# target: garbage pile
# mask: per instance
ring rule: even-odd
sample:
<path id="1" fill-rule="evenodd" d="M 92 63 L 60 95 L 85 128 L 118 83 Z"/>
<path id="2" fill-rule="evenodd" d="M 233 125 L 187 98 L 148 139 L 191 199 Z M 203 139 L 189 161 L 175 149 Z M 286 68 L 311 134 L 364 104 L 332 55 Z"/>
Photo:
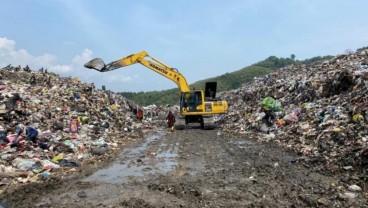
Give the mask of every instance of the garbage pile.
<path id="1" fill-rule="evenodd" d="M 298 160 L 308 161 L 311 170 L 318 171 L 322 170 L 349 174 L 352 178 L 368 179 L 367 171 L 368 165 L 368 113 L 367 109 L 368 103 L 368 50 L 339 55 L 328 61 L 319 62 L 309 65 L 294 65 L 281 68 L 266 76 L 254 78 L 253 83 L 245 84 L 239 89 L 219 94 L 220 98 L 229 101 L 229 111 L 222 123 L 224 130 L 236 134 L 246 134 L 261 141 L 276 143 L 296 151 L 300 156 Z"/>
<path id="2" fill-rule="evenodd" d="M 76 78 L 65 78 L 46 71 L 35 71 L 19 68 L 15 69 L 0 69 L 0 195 L 11 184 L 15 184 L 41 181 L 71 171 L 77 171 L 85 161 L 99 161 L 99 158 L 115 152 L 129 140 L 134 140 L 141 137 L 141 129 L 150 125 L 146 120 L 138 122 L 132 109 L 136 106 L 132 101 L 112 92 L 95 89 L 93 84 L 83 83 Z"/>

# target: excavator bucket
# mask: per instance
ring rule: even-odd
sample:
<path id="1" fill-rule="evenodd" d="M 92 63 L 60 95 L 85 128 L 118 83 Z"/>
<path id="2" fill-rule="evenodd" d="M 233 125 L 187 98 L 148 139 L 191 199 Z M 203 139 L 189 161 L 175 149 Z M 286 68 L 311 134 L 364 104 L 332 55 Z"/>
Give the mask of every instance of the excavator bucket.
<path id="1" fill-rule="evenodd" d="M 84 67 L 91 69 L 94 69 L 101 72 L 106 68 L 106 66 L 104 62 L 101 58 L 95 58 L 93 59 L 85 64 L 84 63 Z"/>

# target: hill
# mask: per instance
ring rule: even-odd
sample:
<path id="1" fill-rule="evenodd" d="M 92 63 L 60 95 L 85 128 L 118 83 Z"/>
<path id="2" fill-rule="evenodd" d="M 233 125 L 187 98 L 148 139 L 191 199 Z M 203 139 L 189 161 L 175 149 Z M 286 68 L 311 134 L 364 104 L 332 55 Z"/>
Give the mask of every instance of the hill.
<path id="1" fill-rule="evenodd" d="M 301 61 L 294 59 L 293 54 L 290 58 L 279 58 L 275 56 L 271 56 L 264 60 L 236 71 L 232 72 L 226 73 L 222 75 L 207 79 L 198 81 L 190 85 L 191 88 L 200 89 L 204 89 L 206 82 L 212 82 L 216 81 L 218 88 L 218 92 L 227 91 L 239 88 L 244 84 L 252 81 L 256 77 L 263 76 L 272 72 L 276 69 L 290 65 L 297 65 L 310 64 L 317 61 L 326 60 L 332 58 L 332 56 L 319 56 L 308 59 Z M 159 106 L 162 105 L 173 105 L 177 102 L 179 98 L 180 92 L 178 88 L 174 88 L 172 89 L 164 90 L 160 91 L 142 92 L 134 93 L 136 92 L 122 92 L 118 93 L 140 105 L 146 106 L 147 105 L 155 104 Z"/>

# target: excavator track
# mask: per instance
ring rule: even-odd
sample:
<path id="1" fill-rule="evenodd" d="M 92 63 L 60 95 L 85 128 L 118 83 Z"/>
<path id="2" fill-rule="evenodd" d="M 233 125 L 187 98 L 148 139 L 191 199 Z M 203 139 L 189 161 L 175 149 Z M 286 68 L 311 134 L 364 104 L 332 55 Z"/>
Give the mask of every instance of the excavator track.
<path id="1" fill-rule="evenodd" d="M 186 122 L 184 117 L 176 117 L 176 120 L 174 126 L 176 130 L 182 130 L 186 128 Z"/>
<path id="2" fill-rule="evenodd" d="M 176 130 L 183 130 L 187 128 L 187 124 L 192 123 L 200 123 L 202 129 L 206 129 L 211 130 L 215 128 L 216 126 L 215 121 L 213 116 L 205 117 L 201 117 L 197 122 L 193 122 L 193 120 L 187 119 L 185 117 L 181 117 L 177 116 L 176 119 L 175 125 L 174 125 Z"/>
<path id="3" fill-rule="evenodd" d="M 203 129 L 207 129 L 211 130 L 215 128 L 216 126 L 215 121 L 213 116 L 209 116 L 211 117 L 203 117 Z"/>

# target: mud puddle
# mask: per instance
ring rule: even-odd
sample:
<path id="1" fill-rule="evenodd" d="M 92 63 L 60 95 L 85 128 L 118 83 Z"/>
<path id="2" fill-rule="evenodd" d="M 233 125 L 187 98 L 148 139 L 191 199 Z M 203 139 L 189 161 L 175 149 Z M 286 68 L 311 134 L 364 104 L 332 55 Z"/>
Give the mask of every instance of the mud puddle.
<path id="1" fill-rule="evenodd" d="M 166 132 L 161 131 L 154 134 L 149 135 L 144 138 L 145 142 L 135 147 L 123 150 L 115 162 L 105 169 L 101 169 L 83 180 L 82 182 L 105 183 L 117 184 L 126 183 L 129 179 L 133 179 L 139 180 L 140 177 L 144 181 L 143 177 L 149 175 L 149 174 L 164 173 L 171 171 L 177 166 L 177 146 L 166 148 L 166 146 L 161 144 L 161 140 L 166 133 Z"/>

